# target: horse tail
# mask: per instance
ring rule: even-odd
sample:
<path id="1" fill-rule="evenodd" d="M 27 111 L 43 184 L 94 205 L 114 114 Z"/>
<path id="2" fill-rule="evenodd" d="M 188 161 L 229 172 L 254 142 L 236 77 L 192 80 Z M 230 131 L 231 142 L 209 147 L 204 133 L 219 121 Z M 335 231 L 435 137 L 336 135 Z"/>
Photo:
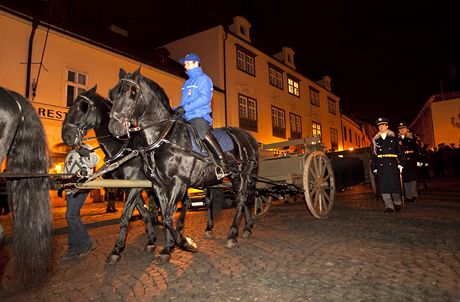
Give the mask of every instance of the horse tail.
<path id="1" fill-rule="evenodd" d="M 52 218 L 50 206 L 50 181 L 48 177 L 38 177 L 34 178 L 21 178 L 13 179 L 7 182 L 7 189 L 10 204 L 12 205 L 14 226 L 13 251 L 21 280 L 25 284 L 33 287 L 42 283 L 50 271 L 50 267 L 52 252 Z M 22 110 L 18 128 L 7 157 L 7 168 L 9 173 L 48 173 L 50 160 L 45 132 L 40 120 L 29 101 L 16 93 L 16 100 L 20 105 Z"/>
<path id="2" fill-rule="evenodd" d="M 228 134 L 232 137 L 234 141 L 237 145 L 239 150 L 239 159 L 247 162 L 243 172 L 248 176 L 247 192 L 250 204 L 253 200 L 256 188 L 256 176 L 258 172 L 258 167 L 259 147 L 256 139 L 248 132 L 240 128 L 233 127 L 225 128 Z"/>

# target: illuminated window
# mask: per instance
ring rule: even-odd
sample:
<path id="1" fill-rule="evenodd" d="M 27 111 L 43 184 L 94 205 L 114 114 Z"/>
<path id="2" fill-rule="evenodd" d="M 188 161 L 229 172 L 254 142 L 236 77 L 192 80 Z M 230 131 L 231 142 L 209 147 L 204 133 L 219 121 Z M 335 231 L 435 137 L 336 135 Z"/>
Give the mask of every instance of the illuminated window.
<path id="1" fill-rule="evenodd" d="M 257 132 L 258 128 L 257 113 L 257 102 L 255 99 L 239 94 L 238 99 L 239 97 L 239 127 L 248 130 L 252 131 Z"/>
<path id="2" fill-rule="evenodd" d="M 321 124 L 317 122 L 313 121 L 312 122 L 312 136 L 319 136 L 317 137 L 321 138 L 321 133 L 322 135 L 321 128 Z"/>
<path id="3" fill-rule="evenodd" d="M 300 81 L 294 77 L 290 75 L 288 75 L 288 91 L 289 93 L 298 97 L 300 96 L 300 93 L 299 86 Z"/>
<path id="4" fill-rule="evenodd" d="M 271 85 L 276 87 L 280 89 L 283 89 L 283 71 L 275 66 L 270 64 L 269 65 L 269 82 Z"/>
<path id="5" fill-rule="evenodd" d="M 286 137 L 286 128 L 285 115 L 285 111 L 281 109 L 274 106 L 271 107 L 272 115 L 272 130 L 273 136 L 284 138 Z"/>
<path id="6" fill-rule="evenodd" d="M 293 139 L 297 139 L 302 138 L 302 129 L 301 118 L 300 116 L 293 113 L 290 113 L 290 120 L 291 138 Z"/>
<path id="7" fill-rule="evenodd" d="M 328 107 L 329 113 L 336 115 L 336 100 L 333 99 L 328 97 Z"/>
<path id="8" fill-rule="evenodd" d="M 344 141 L 345 140 L 346 142 L 347 138 L 347 129 L 345 125 L 343 128 Z"/>
<path id="9" fill-rule="evenodd" d="M 236 45 L 237 65 L 237 69 L 238 69 L 244 72 L 253 76 L 255 76 L 255 57 L 256 55 L 248 50 L 239 45 Z"/>
<path id="10" fill-rule="evenodd" d="M 338 148 L 338 133 L 337 129 L 333 128 L 330 128 L 331 143 L 331 147 L 333 150 L 337 150 Z"/>
<path id="11" fill-rule="evenodd" d="M 67 73 L 67 86 L 66 103 L 67 107 L 73 106 L 72 105 L 77 96 L 88 89 L 87 84 L 88 75 L 86 74 L 72 70 L 68 70 Z"/>
<path id="12" fill-rule="evenodd" d="M 314 106 L 320 107 L 320 101 L 319 94 L 319 90 L 316 89 L 312 87 L 310 87 L 310 100 L 311 104 L 316 105 Z"/>

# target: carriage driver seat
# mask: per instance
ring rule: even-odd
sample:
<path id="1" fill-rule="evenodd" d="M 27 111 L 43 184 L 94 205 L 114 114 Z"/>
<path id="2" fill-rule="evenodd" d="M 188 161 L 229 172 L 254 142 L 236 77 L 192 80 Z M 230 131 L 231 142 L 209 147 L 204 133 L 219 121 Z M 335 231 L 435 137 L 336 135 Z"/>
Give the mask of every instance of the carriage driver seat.
<path id="1" fill-rule="evenodd" d="M 231 174 L 230 168 L 225 158 L 225 155 L 220 145 L 216 139 L 213 134 L 208 131 L 205 135 L 203 141 L 208 148 L 212 155 L 217 165 L 216 171 L 216 175 L 219 179 L 223 178 L 228 175 Z"/>

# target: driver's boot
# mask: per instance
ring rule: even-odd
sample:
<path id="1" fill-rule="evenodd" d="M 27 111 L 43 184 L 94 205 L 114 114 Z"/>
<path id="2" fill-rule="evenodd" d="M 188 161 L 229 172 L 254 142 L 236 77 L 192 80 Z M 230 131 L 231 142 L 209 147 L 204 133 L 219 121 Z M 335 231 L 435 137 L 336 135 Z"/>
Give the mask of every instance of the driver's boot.
<path id="1" fill-rule="evenodd" d="M 216 174 L 224 174 L 219 178 L 222 178 L 230 174 L 230 169 L 225 159 L 225 155 L 221 147 L 215 138 L 211 133 L 207 132 L 205 136 L 204 140 L 203 140 L 212 153 L 213 156 L 222 170 L 221 173 L 217 173 L 217 171 L 216 170 Z"/>

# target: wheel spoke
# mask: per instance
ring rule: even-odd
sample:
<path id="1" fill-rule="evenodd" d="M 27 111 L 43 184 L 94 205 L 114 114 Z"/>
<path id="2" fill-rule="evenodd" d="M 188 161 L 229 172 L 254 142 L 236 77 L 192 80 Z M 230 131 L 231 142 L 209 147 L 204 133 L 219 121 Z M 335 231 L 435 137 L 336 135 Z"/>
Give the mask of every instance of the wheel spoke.
<path id="1" fill-rule="evenodd" d="M 324 161 L 322 157 L 320 159 L 321 163 L 320 161 L 321 171 L 321 176 L 324 177 L 324 172 L 325 174 L 326 168 L 327 166 L 325 161 Z"/>
<path id="2" fill-rule="evenodd" d="M 324 195 L 328 202 L 331 203 L 332 202 L 330 198 L 329 194 L 327 194 L 326 191 Z"/>

